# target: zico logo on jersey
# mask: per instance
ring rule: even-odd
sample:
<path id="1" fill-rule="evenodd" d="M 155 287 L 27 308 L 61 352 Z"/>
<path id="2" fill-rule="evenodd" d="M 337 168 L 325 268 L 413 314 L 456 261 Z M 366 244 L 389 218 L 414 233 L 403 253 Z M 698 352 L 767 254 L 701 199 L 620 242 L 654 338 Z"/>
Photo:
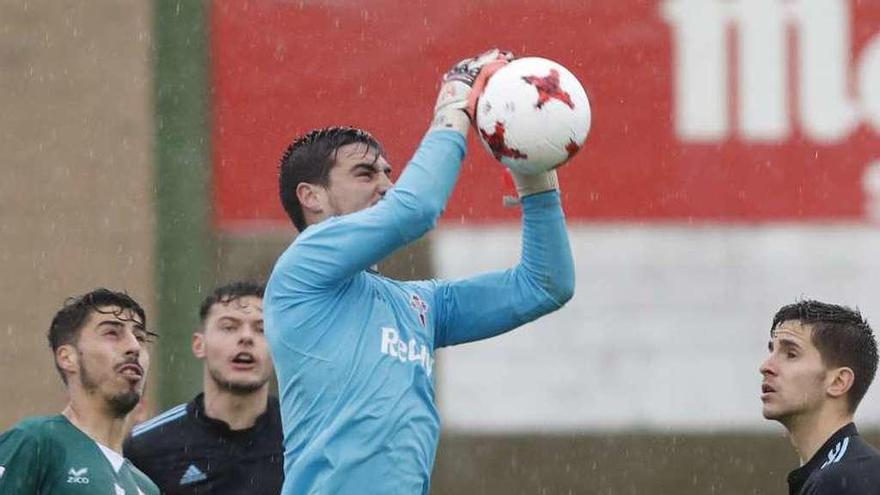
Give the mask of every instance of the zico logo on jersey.
<path id="1" fill-rule="evenodd" d="M 736 134 L 748 142 L 776 142 L 791 139 L 794 117 L 799 118 L 799 128 L 812 142 L 829 144 L 843 141 L 863 123 L 880 133 L 880 35 L 870 39 L 858 54 L 851 48 L 853 11 L 849 0 L 664 0 L 659 13 L 672 28 L 675 65 L 675 123 L 678 137 L 690 142 L 717 142 Z M 735 80 L 729 74 L 735 66 Z"/>
<path id="2" fill-rule="evenodd" d="M 89 478 L 85 476 L 88 474 L 88 468 L 83 468 L 79 469 L 71 468 L 68 473 L 67 484 L 89 484 L 90 482 Z"/>
<path id="3" fill-rule="evenodd" d="M 415 362 L 422 366 L 426 371 L 427 375 L 431 376 L 434 360 L 429 351 L 427 346 L 419 344 L 415 339 L 411 339 L 407 342 L 401 339 L 399 333 L 396 329 L 389 327 L 382 327 L 381 348 L 381 353 L 397 359 L 402 363 L 411 362 Z"/>

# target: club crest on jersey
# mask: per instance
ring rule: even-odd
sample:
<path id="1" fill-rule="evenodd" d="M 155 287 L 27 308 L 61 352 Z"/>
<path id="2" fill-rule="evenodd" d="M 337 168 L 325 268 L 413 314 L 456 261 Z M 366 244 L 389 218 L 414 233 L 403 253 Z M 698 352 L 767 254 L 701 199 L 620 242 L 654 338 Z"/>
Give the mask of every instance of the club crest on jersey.
<path id="1" fill-rule="evenodd" d="M 423 327 L 427 327 L 427 315 L 429 308 L 428 304 L 417 294 L 412 294 L 410 300 L 410 306 L 417 312 L 420 323 Z"/>

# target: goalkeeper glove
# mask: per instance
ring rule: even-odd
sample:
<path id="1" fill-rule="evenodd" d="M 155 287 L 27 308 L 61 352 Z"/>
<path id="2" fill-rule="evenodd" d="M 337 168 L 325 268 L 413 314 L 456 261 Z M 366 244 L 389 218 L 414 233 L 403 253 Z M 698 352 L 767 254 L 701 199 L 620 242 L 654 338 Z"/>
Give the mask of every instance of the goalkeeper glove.
<path id="1" fill-rule="evenodd" d="M 517 198 L 506 194 L 503 198 L 503 202 L 505 206 L 513 206 L 518 205 L 523 197 L 552 190 L 559 190 L 558 178 L 555 170 L 529 175 L 514 172 L 508 169 L 507 172 L 512 179 L 517 193 Z"/>
<path id="2" fill-rule="evenodd" d="M 456 64 L 443 76 L 440 91 L 435 106 L 434 117 L 429 130 L 442 129 L 453 129 L 466 136 L 469 125 L 473 119 L 477 96 L 481 93 L 487 79 L 493 73 L 514 58 L 510 52 L 503 52 L 497 49 L 493 49 L 475 57 L 465 59 Z"/>

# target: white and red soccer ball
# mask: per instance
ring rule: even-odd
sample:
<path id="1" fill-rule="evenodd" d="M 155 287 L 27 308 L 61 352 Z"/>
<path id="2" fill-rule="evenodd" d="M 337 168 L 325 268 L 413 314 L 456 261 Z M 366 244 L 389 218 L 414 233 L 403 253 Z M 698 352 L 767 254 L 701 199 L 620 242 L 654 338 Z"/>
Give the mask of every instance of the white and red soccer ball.
<path id="1" fill-rule="evenodd" d="M 524 174 L 536 174 L 553 169 L 565 163 L 582 147 L 590 128 L 591 118 L 590 104 L 584 88 L 573 74 L 560 64 L 544 58 L 530 57 L 515 60 L 501 68 L 490 77 L 476 104 L 476 124 L 483 144 L 494 157 L 511 170 Z"/>

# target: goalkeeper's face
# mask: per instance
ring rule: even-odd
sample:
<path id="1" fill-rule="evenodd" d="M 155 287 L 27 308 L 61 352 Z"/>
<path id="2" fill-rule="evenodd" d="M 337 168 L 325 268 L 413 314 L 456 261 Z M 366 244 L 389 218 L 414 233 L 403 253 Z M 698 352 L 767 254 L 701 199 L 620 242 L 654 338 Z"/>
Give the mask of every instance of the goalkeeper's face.
<path id="1" fill-rule="evenodd" d="M 392 168 L 385 158 L 374 148 L 362 143 L 353 143 L 337 148 L 335 162 L 330 172 L 328 186 L 320 190 L 316 197 L 321 220 L 333 216 L 339 216 L 359 211 L 376 204 L 393 185 L 391 178 Z"/>

